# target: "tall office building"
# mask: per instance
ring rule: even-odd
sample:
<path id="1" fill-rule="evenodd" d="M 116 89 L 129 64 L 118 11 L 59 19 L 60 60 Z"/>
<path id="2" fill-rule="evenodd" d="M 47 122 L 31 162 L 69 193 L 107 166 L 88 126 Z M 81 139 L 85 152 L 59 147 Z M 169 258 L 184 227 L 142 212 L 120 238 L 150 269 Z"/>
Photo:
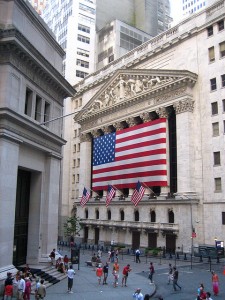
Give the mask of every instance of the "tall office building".
<path id="1" fill-rule="evenodd" d="M 46 6 L 46 2 L 48 1 L 45 0 L 28 0 L 34 8 L 39 15 L 41 15 L 43 10 L 44 10 L 45 6 Z"/>
<path id="2" fill-rule="evenodd" d="M 193 13 L 195 13 L 204 9 L 209 5 L 213 3 L 216 0 L 181 0 L 182 2 L 181 7 L 180 5 L 181 11 L 180 15 L 183 16 L 187 16 Z"/>

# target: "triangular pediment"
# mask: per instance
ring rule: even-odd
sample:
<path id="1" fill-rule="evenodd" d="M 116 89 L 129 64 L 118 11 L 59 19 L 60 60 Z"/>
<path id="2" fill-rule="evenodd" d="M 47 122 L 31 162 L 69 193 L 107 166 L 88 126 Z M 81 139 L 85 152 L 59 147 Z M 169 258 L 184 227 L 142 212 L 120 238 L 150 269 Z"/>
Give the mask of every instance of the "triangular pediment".
<path id="1" fill-rule="evenodd" d="M 175 86 L 194 85 L 197 79 L 197 74 L 187 71 L 155 69 L 148 70 L 144 69 L 126 70 L 121 69 L 116 71 L 112 77 L 106 81 L 106 82 L 94 96 L 90 100 L 82 110 L 82 111 L 75 116 L 76 120 L 84 119 L 105 111 L 121 105 L 139 98 L 142 97 L 146 97 L 146 95 L 155 94 L 164 90 L 167 92 Z"/>

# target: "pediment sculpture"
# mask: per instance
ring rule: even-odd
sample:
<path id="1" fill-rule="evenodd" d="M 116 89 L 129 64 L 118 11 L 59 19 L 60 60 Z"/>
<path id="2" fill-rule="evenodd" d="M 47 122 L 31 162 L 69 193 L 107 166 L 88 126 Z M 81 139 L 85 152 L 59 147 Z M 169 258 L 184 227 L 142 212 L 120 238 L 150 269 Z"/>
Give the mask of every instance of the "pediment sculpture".
<path id="1" fill-rule="evenodd" d="M 94 101 L 90 106 L 88 110 L 83 115 L 88 115 L 96 111 L 112 106 L 125 100 L 131 98 L 136 97 L 141 94 L 151 90 L 159 88 L 160 86 L 173 81 L 176 79 L 174 77 L 156 76 L 147 75 L 141 76 L 143 75 L 129 75 L 120 75 L 114 80 L 112 84 L 103 91 Z"/>

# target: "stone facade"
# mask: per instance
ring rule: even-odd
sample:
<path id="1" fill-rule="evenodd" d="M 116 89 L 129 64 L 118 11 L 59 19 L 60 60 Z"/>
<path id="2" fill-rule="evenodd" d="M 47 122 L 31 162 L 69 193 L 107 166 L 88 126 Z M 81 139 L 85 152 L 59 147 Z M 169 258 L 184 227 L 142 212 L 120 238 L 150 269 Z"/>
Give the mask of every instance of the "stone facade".
<path id="1" fill-rule="evenodd" d="M 29 4 L 24 1 L 0 1 L 0 64 L 1 68 L 0 75 L 0 233 L 0 280 L 6 276 L 6 272 L 10 270 L 14 273 L 17 265 L 25 263 L 36 263 L 47 260 L 48 254 L 56 246 L 58 231 L 58 208 L 60 200 L 60 175 L 62 155 L 62 147 L 66 142 L 62 137 L 62 120 L 48 123 L 49 120 L 61 116 L 63 112 L 63 99 L 74 94 L 74 90 L 61 75 L 62 67 L 63 51 L 56 42 L 44 23 Z"/>
<path id="2" fill-rule="evenodd" d="M 190 253 L 192 245 L 207 244 L 214 245 L 215 239 L 223 240 L 225 232 L 225 224 L 224 185 L 224 104 L 225 95 L 224 82 L 224 30 L 221 25 L 225 18 L 224 1 L 217 1 L 204 11 L 192 16 L 176 26 L 140 46 L 106 67 L 88 76 L 76 86 L 77 93 L 72 102 L 82 98 L 84 106 L 76 116 L 74 126 L 79 123 L 82 140 L 70 138 L 71 146 L 80 143 L 80 153 L 71 153 L 71 160 L 80 158 L 80 167 L 73 169 L 78 178 L 71 186 L 71 190 L 79 190 L 79 198 L 77 193 L 72 197 L 70 206 L 75 205 L 79 216 L 85 226 L 81 236 L 82 241 L 96 244 L 103 241 L 109 244 L 111 240 L 133 247 L 151 247 L 160 246 L 175 251 L 182 250 Z M 109 206 L 105 205 L 106 190 L 100 198 L 94 193 L 84 209 L 79 204 L 83 188 L 91 189 L 91 158 L 92 148 L 91 139 L 98 134 L 105 134 L 109 129 L 118 130 L 124 123 L 130 127 L 137 120 L 144 122 L 161 117 L 168 119 L 167 132 L 170 143 L 167 147 L 168 159 L 167 157 L 168 186 L 162 188 L 155 194 L 148 191 L 136 208 L 130 201 L 131 189 L 126 197 L 121 196 L 122 192 L 118 191 Z M 215 54 L 214 59 L 209 55 L 212 46 Z M 193 229 L 196 233 L 196 238 L 192 239 Z M 218 110 L 211 110 L 216 106 Z"/>

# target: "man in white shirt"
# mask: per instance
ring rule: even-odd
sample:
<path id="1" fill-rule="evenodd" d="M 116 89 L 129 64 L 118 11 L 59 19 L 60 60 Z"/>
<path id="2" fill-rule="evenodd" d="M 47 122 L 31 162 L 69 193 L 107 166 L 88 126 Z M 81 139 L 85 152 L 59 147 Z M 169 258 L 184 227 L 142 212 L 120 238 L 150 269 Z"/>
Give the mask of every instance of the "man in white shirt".
<path id="1" fill-rule="evenodd" d="M 17 300 L 23 300 L 23 296 L 25 291 L 25 283 L 24 276 L 22 275 L 20 276 L 19 277 L 17 284 L 18 289 L 17 296 Z"/>
<path id="2" fill-rule="evenodd" d="M 142 289 L 138 288 L 133 295 L 133 298 L 136 300 L 143 300 L 144 298 L 142 292 L 141 294 L 141 290 Z"/>
<path id="3" fill-rule="evenodd" d="M 75 273 L 74 269 L 73 271 L 73 267 L 71 264 L 68 271 L 67 270 L 68 282 L 68 293 L 73 293 L 72 289 L 73 285 L 73 280 Z"/>

